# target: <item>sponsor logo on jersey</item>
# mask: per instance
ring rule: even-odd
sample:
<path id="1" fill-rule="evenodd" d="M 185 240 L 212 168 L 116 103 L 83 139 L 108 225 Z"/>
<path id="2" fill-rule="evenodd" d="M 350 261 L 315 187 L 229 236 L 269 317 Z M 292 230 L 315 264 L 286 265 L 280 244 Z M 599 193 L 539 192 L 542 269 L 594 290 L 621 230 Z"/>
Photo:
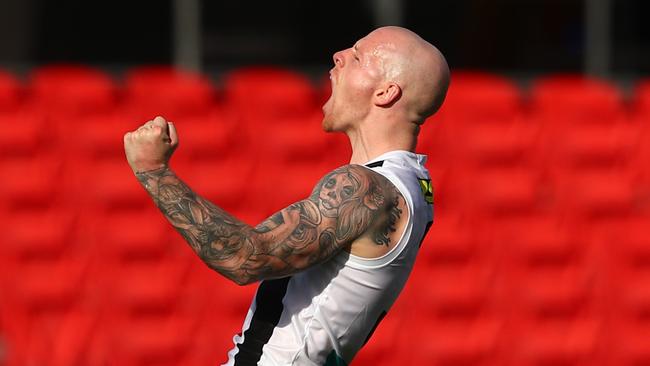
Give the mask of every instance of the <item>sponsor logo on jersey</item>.
<path id="1" fill-rule="evenodd" d="M 433 189 L 432 184 L 430 179 L 420 179 L 418 178 L 421 190 L 426 202 L 430 204 L 433 204 Z"/>

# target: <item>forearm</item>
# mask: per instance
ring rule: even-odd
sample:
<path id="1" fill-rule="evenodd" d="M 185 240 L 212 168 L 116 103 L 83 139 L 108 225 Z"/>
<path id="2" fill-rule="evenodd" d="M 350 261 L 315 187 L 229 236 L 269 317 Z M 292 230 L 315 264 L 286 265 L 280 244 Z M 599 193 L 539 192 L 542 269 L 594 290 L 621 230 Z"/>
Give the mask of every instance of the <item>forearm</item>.
<path id="1" fill-rule="evenodd" d="M 401 212 L 397 205 L 395 189 L 387 180 L 381 182 L 365 168 L 356 166 L 344 166 L 332 172 L 322 179 L 308 198 L 297 202 L 283 209 L 254 228 L 238 220 L 220 208 L 197 195 L 166 166 L 160 169 L 135 174 L 161 211 L 197 254 L 207 265 L 238 284 L 245 284 L 259 280 L 287 276 L 319 263 L 326 261 L 361 235 L 366 235 L 378 245 L 388 245 L 390 240 L 388 236 Z M 385 225 L 375 230 L 372 225 L 380 217 L 384 217 Z"/>
<path id="2" fill-rule="evenodd" d="M 211 268 L 239 284 L 244 284 L 257 280 L 245 269 L 247 260 L 254 254 L 257 237 L 252 227 L 235 218 L 222 209 L 196 194 L 167 167 L 160 169 L 136 174 L 137 178 L 152 198 L 157 206 L 166 218 L 183 237 L 198 256 Z"/>

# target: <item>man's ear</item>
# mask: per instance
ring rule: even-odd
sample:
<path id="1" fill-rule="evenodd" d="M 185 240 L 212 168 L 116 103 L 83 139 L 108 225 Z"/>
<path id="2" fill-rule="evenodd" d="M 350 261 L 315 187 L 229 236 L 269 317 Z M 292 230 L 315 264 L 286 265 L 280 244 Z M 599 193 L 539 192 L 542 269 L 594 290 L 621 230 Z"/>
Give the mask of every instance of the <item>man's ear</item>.
<path id="1" fill-rule="evenodd" d="M 382 107 L 389 107 L 398 100 L 401 96 L 401 88 L 395 82 L 390 82 L 385 84 L 380 88 L 376 89 L 373 96 L 375 105 Z"/>

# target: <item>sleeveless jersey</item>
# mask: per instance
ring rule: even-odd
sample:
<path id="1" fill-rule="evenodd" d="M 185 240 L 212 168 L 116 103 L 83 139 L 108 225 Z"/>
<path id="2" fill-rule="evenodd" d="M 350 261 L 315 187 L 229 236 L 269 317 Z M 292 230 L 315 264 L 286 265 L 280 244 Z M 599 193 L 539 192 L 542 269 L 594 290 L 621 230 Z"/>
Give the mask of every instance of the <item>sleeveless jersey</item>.
<path id="1" fill-rule="evenodd" d="M 285 278 L 261 281 L 243 324 L 242 332 L 233 338 L 235 346 L 228 354 L 227 366 L 256 365 L 347 365 L 370 337 L 375 328 L 390 308 L 401 291 L 411 271 L 421 243 L 432 222 L 433 217 L 432 192 L 429 174 L 424 166 L 426 156 L 406 151 L 390 151 L 368 162 L 364 166 L 386 177 L 399 191 L 405 199 L 409 214 L 403 234 L 397 244 L 385 255 L 372 259 L 359 257 L 343 251 L 327 261 Z"/>

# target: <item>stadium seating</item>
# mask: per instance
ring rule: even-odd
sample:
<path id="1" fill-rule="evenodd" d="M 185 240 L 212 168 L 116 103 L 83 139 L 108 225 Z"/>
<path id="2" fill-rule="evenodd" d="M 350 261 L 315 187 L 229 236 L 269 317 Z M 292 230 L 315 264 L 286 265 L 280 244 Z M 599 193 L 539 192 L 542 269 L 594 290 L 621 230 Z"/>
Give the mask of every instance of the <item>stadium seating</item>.
<path id="1" fill-rule="evenodd" d="M 223 81 L 224 101 L 226 106 L 237 112 L 246 121 L 263 126 L 263 123 L 256 123 L 257 119 L 277 121 L 290 117 L 299 117 L 309 115 L 317 108 L 315 91 L 307 78 L 303 75 L 286 69 L 270 67 L 250 67 L 232 70 L 225 76 Z"/>
<path id="2" fill-rule="evenodd" d="M 213 108 L 202 115 L 196 116 L 186 116 L 174 122 L 180 132 L 180 138 L 183 148 L 178 150 L 174 157 L 174 164 L 190 165 L 198 161 L 208 162 L 212 161 L 216 162 L 238 157 L 247 157 L 247 145 L 251 139 L 247 132 L 234 123 L 224 108 Z M 137 122 L 132 120 L 130 130 L 137 128 Z"/>
<path id="3" fill-rule="evenodd" d="M 35 155 L 35 156 L 0 159 L 0 169 L 3 177 L 0 181 L 0 197 L 2 197 L 2 205 L 10 212 L 32 208 L 43 208 L 65 201 L 63 194 L 64 190 L 63 162 L 47 155 Z"/>
<path id="4" fill-rule="evenodd" d="M 634 214 L 640 207 L 642 198 L 637 187 L 638 183 L 634 174 L 626 171 L 614 170 L 597 170 L 592 171 L 557 174 L 554 178 L 558 202 L 574 217 L 583 219 L 624 216 Z"/>
<path id="5" fill-rule="evenodd" d="M 449 125 L 481 123 L 505 123 L 511 121 L 522 109 L 522 95 L 514 82 L 507 78 L 488 73 L 476 71 L 461 71 L 452 73 L 450 87 L 448 91 L 447 98 L 441 109 L 442 115 L 450 120 Z"/>
<path id="6" fill-rule="evenodd" d="M 124 161 L 123 135 L 128 131 L 134 130 L 143 122 L 134 120 L 129 120 L 125 114 L 118 110 L 105 113 L 92 114 L 87 116 L 81 121 L 73 122 L 75 134 L 75 138 L 68 139 L 65 149 L 70 162 L 80 166 L 82 170 L 83 167 L 97 163 L 113 160 Z"/>
<path id="7" fill-rule="evenodd" d="M 58 145 L 57 141 L 58 135 L 57 131 L 52 129 L 47 128 L 45 116 L 41 113 L 31 110 L 19 110 L 5 112 L 7 111 L 0 112 L 0 128 L 5 131 L 11 131 L 11 133 L 4 134 L 0 134 L 0 159 L 4 160 L 9 158 L 34 156 L 39 153 L 45 152 L 49 153 L 53 150 L 57 149 Z"/>
<path id="8" fill-rule="evenodd" d="M 215 102 L 216 92 L 214 86 L 206 76 L 184 70 L 180 70 L 169 66 L 144 66 L 132 69 L 126 74 L 124 82 L 124 107 L 132 116 L 135 121 L 140 120 L 144 123 L 158 115 L 164 116 L 168 119 L 173 121 L 189 115 L 201 115 L 208 112 L 213 106 Z"/>
<path id="9" fill-rule="evenodd" d="M 224 361 L 257 287 L 238 286 L 209 269 L 158 212 L 124 160 L 122 135 L 159 114 L 175 121 L 181 144 L 170 165 L 196 192 L 251 225 L 307 195 L 321 176 L 348 161 L 350 149 L 344 136 L 322 134 L 320 105 L 331 86 L 326 78 L 315 87 L 303 73 L 276 67 L 249 67 L 227 71 L 217 82 L 204 75 L 161 66 L 143 66 L 127 71 L 122 82 L 104 71 L 81 65 L 46 65 L 31 70 L 24 84 L 10 72 L 0 72 L 0 214 L 0 336 L 8 352 L 0 365 L 201 365 Z M 435 192 L 435 219 L 405 290 L 352 365 L 636 366 L 649 364 L 650 289 L 650 81 L 641 78 L 633 86 L 628 104 L 621 89 L 611 81 L 566 74 L 537 76 L 528 88 L 505 76 L 477 71 L 455 71 L 443 109 L 422 126 L 418 151 L 426 154 Z"/>
<path id="10" fill-rule="evenodd" d="M 52 208 L 21 210 L 15 210 L 3 217 L 1 227 L 4 234 L 5 245 L 2 246 L 1 252 L 8 258 L 21 261 L 27 258 L 49 258 L 63 255 L 67 249 L 74 246 L 75 240 L 75 229 L 76 219 L 72 211 L 54 207 Z"/>
<path id="11" fill-rule="evenodd" d="M 603 125 L 586 125 L 579 128 L 550 128 L 545 131 L 540 143 L 546 152 L 545 158 L 549 164 L 566 170 L 595 169 L 610 169 L 627 165 L 632 158 L 640 142 L 642 124 L 638 121 L 625 120 L 618 123 Z"/>
<path id="12" fill-rule="evenodd" d="M 650 113 L 650 79 L 646 78 L 638 81 L 635 86 L 633 100 L 633 112 L 637 114 L 642 115 L 647 117 Z"/>
<path id="13" fill-rule="evenodd" d="M 557 124 L 571 129 L 575 125 L 592 124 L 610 124 L 620 119 L 623 115 L 624 109 L 621 92 L 612 84 L 605 81 L 580 75 L 568 74 L 560 74 L 541 77 L 534 82 L 531 88 L 531 102 L 537 116 L 543 119 L 543 124 L 551 126 Z"/>
<path id="14" fill-rule="evenodd" d="M 97 238 L 98 249 L 94 249 L 103 255 L 104 259 L 117 264 L 137 259 L 159 259 L 169 252 L 170 235 L 174 235 L 173 231 L 169 230 L 169 226 L 160 213 L 153 210 L 126 210 L 122 212 L 102 215 L 93 221 L 85 219 L 90 236 Z M 122 228 L 117 231 L 113 228 Z"/>
<path id="15" fill-rule="evenodd" d="M 382 320 L 380 324 L 382 332 L 375 332 L 357 355 L 354 362 L 355 364 L 364 365 L 376 365 L 380 366 L 384 365 L 407 364 L 411 364 L 410 344 L 413 336 L 408 328 L 409 317 L 405 316 L 405 312 L 390 312 Z"/>
<path id="16" fill-rule="evenodd" d="M 106 112 L 116 107 L 117 97 L 117 86 L 113 79 L 103 71 L 82 65 L 66 64 L 43 66 L 36 68 L 30 73 L 29 90 L 32 102 L 39 108 L 43 108 L 56 118 L 75 117 L 88 113 Z"/>
<path id="17" fill-rule="evenodd" d="M 23 94 L 22 86 L 19 80 L 10 73 L 2 71 L 0 71 L 0 112 L 11 110 L 15 110 L 21 103 Z"/>
<path id="18" fill-rule="evenodd" d="M 435 216 L 435 230 L 430 230 L 422 243 L 420 256 L 420 261 L 424 261 L 426 268 L 432 268 L 449 263 L 465 263 L 474 256 L 481 253 L 482 247 L 478 245 L 475 232 L 463 229 L 472 225 L 472 223 L 468 218 L 453 212 Z"/>
<path id="19" fill-rule="evenodd" d="M 465 183 L 464 192 L 472 196 L 467 197 L 468 202 L 474 209 L 478 216 L 482 215 L 487 217 L 520 215 L 533 212 L 542 208 L 545 197 L 545 182 L 539 171 L 522 169 L 497 168 L 472 172 L 468 170 L 460 183 Z"/>

